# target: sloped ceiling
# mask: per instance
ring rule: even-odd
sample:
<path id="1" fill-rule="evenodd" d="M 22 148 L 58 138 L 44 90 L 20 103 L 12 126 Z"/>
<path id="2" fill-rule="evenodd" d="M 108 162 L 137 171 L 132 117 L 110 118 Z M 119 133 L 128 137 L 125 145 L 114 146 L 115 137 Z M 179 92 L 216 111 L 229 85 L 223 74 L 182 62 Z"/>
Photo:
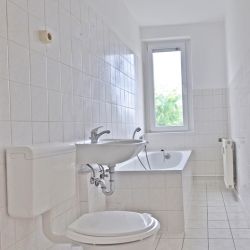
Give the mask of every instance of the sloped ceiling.
<path id="1" fill-rule="evenodd" d="M 224 2 L 227 0 L 123 0 L 129 10 L 133 15 L 141 27 L 142 26 L 168 25 L 192 23 L 217 21 L 224 19 L 225 6 Z"/>

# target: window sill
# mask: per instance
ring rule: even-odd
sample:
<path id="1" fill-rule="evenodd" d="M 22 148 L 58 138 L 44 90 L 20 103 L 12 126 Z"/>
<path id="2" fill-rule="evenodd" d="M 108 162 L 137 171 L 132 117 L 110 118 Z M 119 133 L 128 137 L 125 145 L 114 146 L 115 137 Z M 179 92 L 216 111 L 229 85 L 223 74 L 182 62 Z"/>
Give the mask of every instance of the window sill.
<path id="1" fill-rule="evenodd" d="M 188 134 L 192 135 L 196 132 L 193 130 L 185 130 L 181 131 L 147 131 L 146 130 L 145 135 L 149 134 L 150 135 L 155 134 L 153 135 L 164 134 L 179 134 L 177 135 L 182 134 Z"/>

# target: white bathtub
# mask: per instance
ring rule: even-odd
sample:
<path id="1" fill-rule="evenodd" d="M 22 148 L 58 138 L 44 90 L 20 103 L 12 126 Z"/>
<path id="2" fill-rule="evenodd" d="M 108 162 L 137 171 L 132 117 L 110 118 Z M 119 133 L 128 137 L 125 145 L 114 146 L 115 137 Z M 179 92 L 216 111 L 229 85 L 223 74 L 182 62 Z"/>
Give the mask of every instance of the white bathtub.
<path id="1" fill-rule="evenodd" d="M 126 172 L 133 171 L 164 171 L 168 170 L 175 171 L 182 171 L 185 167 L 191 154 L 191 150 L 185 151 L 167 151 L 163 152 L 159 150 L 157 151 L 149 151 L 148 154 L 148 159 L 150 164 L 151 170 L 149 167 L 147 161 L 145 152 L 141 152 L 139 155 L 139 158 L 145 167 L 145 169 L 140 162 L 137 157 L 135 157 L 123 163 L 117 165 L 115 171 L 122 171 Z M 165 154 L 169 154 L 170 158 L 165 160 L 164 155 Z"/>
<path id="2" fill-rule="evenodd" d="M 145 170 L 136 157 L 119 165 L 115 169 L 115 183 L 116 189 L 113 195 L 108 197 L 106 201 L 108 211 L 109 210 L 119 210 L 140 211 L 147 212 L 151 214 L 161 222 L 161 230 L 170 233 L 180 233 L 184 232 L 184 226 L 187 220 L 187 216 L 186 215 L 189 210 L 189 204 L 192 182 L 192 163 L 189 159 L 192 151 L 164 151 L 170 154 L 170 159 L 164 159 L 162 150 L 148 152 L 148 156 L 151 167 L 152 170 Z M 146 168 L 149 169 L 147 163 L 145 152 L 141 152 L 139 156 Z"/>

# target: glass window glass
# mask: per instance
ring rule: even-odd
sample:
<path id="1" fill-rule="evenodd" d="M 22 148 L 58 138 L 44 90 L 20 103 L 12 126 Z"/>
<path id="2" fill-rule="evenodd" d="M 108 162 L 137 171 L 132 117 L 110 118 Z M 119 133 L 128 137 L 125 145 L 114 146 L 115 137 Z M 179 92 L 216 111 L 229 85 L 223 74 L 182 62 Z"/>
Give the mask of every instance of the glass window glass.
<path id="1" fill-rule="evenodd" d="M 182 76 L 181 51 L 176 50 L 172 51 L 153 51 L 153 69 L 154 91 L 154 99 L 155 121 L 155 126 L 160 127 L 183 126 L 184 124 L 183 100 L 182 83 Z"/>

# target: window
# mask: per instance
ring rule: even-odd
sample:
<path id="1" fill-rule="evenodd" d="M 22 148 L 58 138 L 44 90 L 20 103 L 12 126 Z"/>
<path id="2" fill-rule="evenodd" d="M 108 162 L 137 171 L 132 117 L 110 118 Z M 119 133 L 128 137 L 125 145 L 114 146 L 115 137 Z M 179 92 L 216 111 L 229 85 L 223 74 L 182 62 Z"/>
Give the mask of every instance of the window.
<path id="1" fill-rule="evenodd" d="M 188 74 L 188 40 L 182 40 L 180 41 L 154 42 L 145 44 L 148 67 L 146 71 L 147 89 L 146 87 L 147 95 L 147 99 L 146 104 L 149 112 L 146 112 L 148 123 L 148 130 L 153 132 L 156 131 L 183 131 L 189 129 L 189 119 L 188 115 L 189 111 L 188 92 L 189 79 Z"/>

